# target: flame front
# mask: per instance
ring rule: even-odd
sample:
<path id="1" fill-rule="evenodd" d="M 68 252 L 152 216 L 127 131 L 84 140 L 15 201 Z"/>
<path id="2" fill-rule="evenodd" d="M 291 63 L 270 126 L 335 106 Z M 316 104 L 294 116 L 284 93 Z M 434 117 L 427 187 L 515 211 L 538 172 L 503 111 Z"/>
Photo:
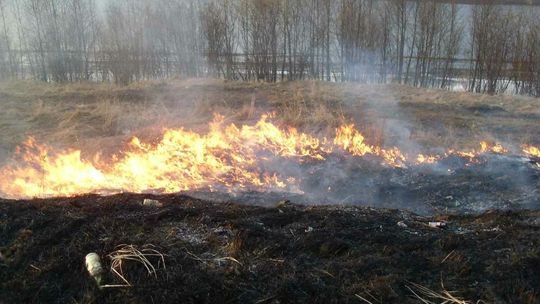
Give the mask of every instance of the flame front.
<path id="1" fill-rule="evenodd" d="M 249 190 L 264 191 L 273 190 L 300 192 L 298 177 L 284 175 L 263 162 L 284 159 L 298 163 L 323 161 L 331 153 L 345 153 L 355 157 L 373 156 L 380 159 L 383 164 L 396 167 L 404 167 L 408 165 L 433 163 L 448 155 L 454 154 L 472 159 L 482 153 L 506 153 L 506 149 L 498 144 L 491 145 L 482 141 L 479 150 L 465 151 L 449 151 L 444 155 L 421 155 L 408 156 L 395 147 L 386 148 L 370 145 L 365 141 L 365 137 L 351 123 L 337 128 L 334 138 L 330 140 L 300 132 L 293 128 L 282 129 L 268 121 L 269 117 L 265 114 L 255 125 L 224 125 L 224 117 L 217 115 L 209 125 L 209 132 L 202 134 L 182 129 L 167 129 L 157 144 L 142 143 L 137 137 L 132 139 L 123 153 L 105 162 L 99 155 L 84 160 L 80 150 L 55 151 L 47 146 L 36 143 L 31 137 L 17 150 L 20 160 L 0 169 L 0 195 L 14 198 L 66 196 L 88 193 L 144 192 L 149 191 L 169 193 L 198 189 L 228 191 Z M 540 156 L 538 148 L 527 145 L 523 150 L 527 155 Z"/>
<path id="2" fill-rule="evenodd" d="M 527 155 L 534 157 L 540 158 L 540 148 L 538 147 L 527 145 L 523 145 L 523 152 Z"/>

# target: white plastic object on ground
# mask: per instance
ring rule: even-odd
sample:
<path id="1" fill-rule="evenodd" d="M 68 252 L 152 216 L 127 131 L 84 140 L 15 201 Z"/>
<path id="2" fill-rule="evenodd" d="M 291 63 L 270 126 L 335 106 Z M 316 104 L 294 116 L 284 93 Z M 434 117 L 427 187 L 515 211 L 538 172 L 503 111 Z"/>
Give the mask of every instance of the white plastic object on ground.
<path id="1" fill-rule="evenodd" d="M 101 274 L 103 273 L 103 269 L 101 263 L 99 255 L 96 253 L 92 252 L 92 253 L 87 254 L 85 258 L 85 264 L 87 269 L 89 273 L 96 281 L 98 285 L 100 285 L 101 279 Z"/>

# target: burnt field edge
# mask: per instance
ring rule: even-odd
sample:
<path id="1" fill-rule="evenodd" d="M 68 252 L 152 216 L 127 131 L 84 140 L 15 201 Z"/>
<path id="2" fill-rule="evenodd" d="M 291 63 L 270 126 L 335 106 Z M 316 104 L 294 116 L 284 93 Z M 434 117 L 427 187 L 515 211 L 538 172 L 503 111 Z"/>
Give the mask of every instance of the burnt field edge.
<path id="1" fill-rule="evenodd" d="M 126 194 L 108 196 L 88 195 L 66 198 L 27 200 L 0 200 L 0 295 L 4 302 L 91 302 L 142 303 L 156 301 L 210 302 L 218 300 L 231 303 L 244 302 L 358 302 L 358 296 L 368 298 L 374 303 L 394 302 L 415 303 L 419 300 L 411 291 L 422 285 L 440 293 L 450 289 L 457 296 L 466 300 L 513 303 L 537 303 L 540 267 L 540 211 L 491 211 L 478 215 L 446 215 L 420 216 L 407 211 L 356 206 L 302 206 L 283 201 L 268 207 L 206 201 L 183 195 Z M 157 269 L 155 276 L 149 275 L 140 264 L 126 262 L 123 273 L 133 287 L 99 289 L 84 267 L 84 256 L 95 251 L 101 258 L 105 272 L 103 281 L 108 284 L 118 283 L 118 279 L 109 270 L 111 262 L 109 256 L 121 243 L 141 247 L 150 244 L 165 256 L 166 268 L 154 260 Z M 144 198 L 157 199 L 162 206 L 142 206 Z"/>

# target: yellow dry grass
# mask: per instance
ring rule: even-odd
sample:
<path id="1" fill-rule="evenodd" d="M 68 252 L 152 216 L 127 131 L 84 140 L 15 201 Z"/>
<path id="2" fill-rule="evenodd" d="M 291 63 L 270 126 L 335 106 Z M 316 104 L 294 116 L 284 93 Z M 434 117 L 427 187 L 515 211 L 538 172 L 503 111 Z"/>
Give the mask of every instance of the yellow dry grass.
<path id="1" fill-rule="evenodd" d="M 152 244 L 143 245 L 141 249 L 134 245 L 123 244 L 116 247 L 118 248 L 107 255 L 111 260 L 111 272 L 124 283 L 122 284 L 106 285 L 102 285 L 101 288 L 122 287 L 133 287 L 132 283 L 127 279 L 124 270 L 124 265 L 130 262 L 134 262 L 144 267 L 148 275 L 153 276 L 157 279 L 157 269 L 161 266 L 166 270 L 164 254 L 156 250 Z M 155 256 L 158 260 L 158 264 L 154 265 L 150 259 Z"/>
<path id="2" fill-rule="evenodd" d="M 477 304 L 486 303 L 481 300 L 474 302 L 464 300 L 455 295 L 451 292 L 444 289 L 444 285 L 442 283 L 442 292 L 437 292 L 419 284 L 413 283 L 405 287 L 418 299 L 420 303 L 429 304 L 470 304 L 475 303 Z"/>
<path id="3" fill-rule="evenodd" d="M 341 84 L 313 81 L 303 81 L 271 84 L 199 79 L 187 79 L 164 82 L 143 82 L 121 87 L 108 84 L 83 83 L 63 85 L 34 82 L 0 82 L 1 107 L 0 116 L 0 156 L 10 155 L 16 146 L 28 136 L 33 136 L 40 142 L 66 147 L 76 147 L 93 154 L 97 150 L 112 153 L 132 135 L 151 140 L 157 138 L 164 127 L 184 127 L 201 131 L 205 130 L 214 112 L 226 116 L 225 122 L 253 123 L 264 113 L 275 113 L 274 121 L 284 126 L 291 126 L 322 135 L 331 135 L 336 126 L 344 122 L 355 122 L 371 144 L 398 145 L 402 142 L 413 142 L 425 147 L 476 148 L 480 140 L 490 139 L 508 142 L 538 144 L 540 125 L 540 110 L 537 99 L 524 97 L 490 96 L 413 88 L 396 85 L 375 85 Z"/>

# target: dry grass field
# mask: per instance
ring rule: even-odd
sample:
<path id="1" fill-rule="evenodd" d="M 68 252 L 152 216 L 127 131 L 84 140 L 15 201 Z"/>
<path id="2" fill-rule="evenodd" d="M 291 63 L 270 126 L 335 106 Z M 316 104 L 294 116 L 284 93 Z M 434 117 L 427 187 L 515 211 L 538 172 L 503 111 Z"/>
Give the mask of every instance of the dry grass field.
<path id="1" fill-rule="evenodd" d="M 9 156 L 17 145 L 30 135 L 40 142 L 61 147 L 77 148 L 92 154 L 95 150 L 116 151 L 133 135 L 151 139 L 159 135 L 162 129 L 182 127 L 203 132 L 213 114 L 218 113 L 225 116 L 225 121 L 239 124 L 255 122 L 263 113 L 275 113 L 274 122 L 281 126 L 291 126 L 322 135 L 332 135 L 334 128 L 345 122 L 354 122 L 372 144 L 419 149 L 476 147 L 481 140 L 499 141 L 510 146 L 540 143 L 540 108 L 538 99 L 513 96 L 493 96 L 438 90 L 420 89 L 396 85 L 368 85 L 315 82 L 296 82 L 271 84 L 226 82 L 219 80 L 205 80 L 191 79 L 166 82 L 145 82 L 122 87 L 105 84 L 90 84 L 49 85 L 33 82 L 0 82 L 0 135 L 0 155 Z"/>

